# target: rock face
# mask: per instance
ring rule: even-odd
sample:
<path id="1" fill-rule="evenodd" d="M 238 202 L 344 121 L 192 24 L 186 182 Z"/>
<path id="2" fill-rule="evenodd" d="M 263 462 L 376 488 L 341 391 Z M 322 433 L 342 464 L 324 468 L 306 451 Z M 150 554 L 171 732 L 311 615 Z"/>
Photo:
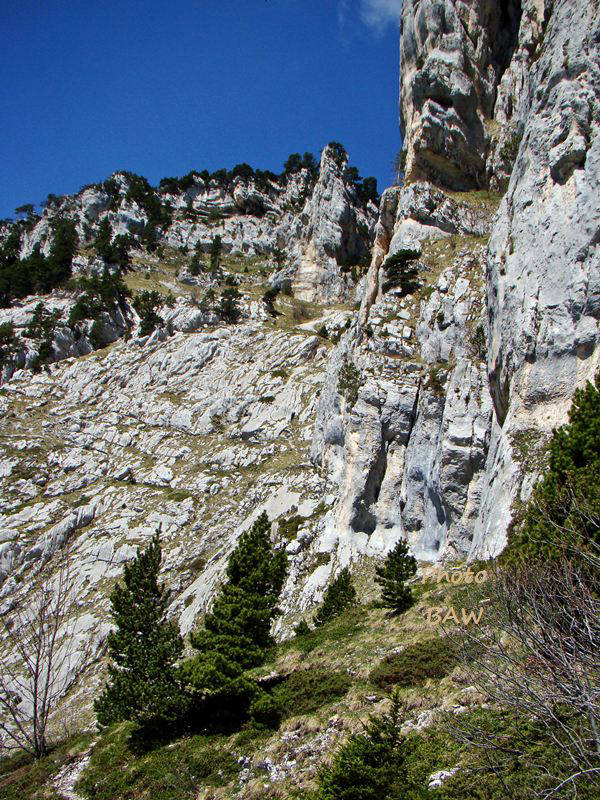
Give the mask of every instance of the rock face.
<path id="1" fill-rule="evenodd" d="M 486 185 L 486 153 L 489 140 L 487 125 L 493 118 L 498 84 L 510 63 L 515 47 L 522 13 L 520 0 L 461 0 L 454 2 L 447 0 L 406 0 L 403 5 L 401 51 L 401 125 L 407 146 L 406 177 L 410 180 L 426 179 L 452 189 L 481 188 Z"/>
<path id="2" fill-rule="evenodd" d="M 416 555 L 427 560 L 467 554 L 483 482 L 492 411 L 485 367 L 485 314 L 480 300 L 484 281 L 485 237 L 481 235 L 490 206 L 472 207 L 444 196 L 435 211 L 429 207 L 436 191 L 422 183 L 394 193 L 388 191 L 382 200 L 382 216 L 376 234 L 375 253 L 357 326 L 344 337 L 331 361 L 319 403 L 312 449 L 312 460 L 323 469 L 338 500 L 330 516 L 327 545 L 347 553 L 348 558 L 361 553 L 382 555 L 401 537 L 409 540 Z M 410 246 L 420 254 L 416 260 L 418 275 L 416 290 L 406 293 L 401 287 L 382 292 L 386 271 L 381 265 L 385 249 L 388 257 Z M 347 386 L 353 373 L 356 387 L 353 398 Z"/>
<path id="3" fill-rule="evenodd" d="M 343 541 L 347 527 L 369 535 L 369 546 L 385 547 L 396 535 L 405 535 L 422 557 L 468 554 L 488 557 L 502 550 L 515 502 L 526 497 L 535 474 L 533 456 L 555 426 L 565 421 L 574 388 L 594 377 L 599 361 L 598 297 L 600 276 L 598 246 L 598 125 L 600 113 L 599 5 L 573 0 L 558 3 L 404 1 L 401 50 L 401 115 L 406 151 L 405 186 L 384 193 L 360 318 L 353 340 L 343 344 L 362 374 L 356 406 L 339 411 L 323 394 L 312 455 L 341 493 L 332 528 Z M 420 271 L 435 272 L 448 233 L 457 249 L 464 247 L 437 283 L 427 276 L 428 301 L 418 292 L 393 310 L 381 344 L 381 304 L 394 301 L 382 292 L 386 259 L 408 249 L 421 251 Z M 391 411 L 386 381 L 395 357 L 391 390 L 401 402 Z M 387 355 L 373 373 L 367 354 L 374 351 Z M 494 192 L 507 189 L 493 218 Z M 475 247 L 472 235 L 490 237 Z M 488 187 L 463 194 L 448 191 Z M 487 357 L 487 375 L 478 359 Z"/>
<path id="4" fill-rule="evenodd" d="M 338 300 L 347 298 L 353 286 L 346 273 L 352 267 L 368 260 L 372 232 L 376 221 L 377 209 L 373 202 L 361 200 L 348 170 L 347 156 L 341 157 L 328 145 L 323 151 L 317 177 L 304 168 L 293 174 L 258 181 L 257 177 L 212 178 L 193 175 L 184 191 L 162 183 L 160 191 L 154 192 L 154 201 L 171 210 L 171 220 L 156 234 L 162 244 L 176 249 L 208 251 L 215 236 L 220 236 L 224 252 L 235 252 L 247 255 L 272 255 L 276 249 L 283 250 L 289 274 L 294 279 L 298 296 L 305 300 Z M 134 178 L 126 173 L 117 173 L 106 183 L 83 189 L 79 194 L 61 199 L 46 208 L 40 220 L 25 234 L 22 245 L 22 256 L 30 255 L 36 244 L 46 255 L 50 249 L 52 220 L 58 215 L 76 220 L 80 242 L 92 242 L 101 221 L 107 217 L 113 235 L 123 234 L 140 235 L 148 223 L 150 205 L 135 192 Z"/>
<path id="5" fill-rule="evenodd" d="M 490 387 L 495 407 L 493 445 L 489 453 L 483 502 L 476 529 L 475 553 L 495 552 L 502 546 L 511 504 L 518 489 L 519 463 L 510 439 L 527 435 L 535 441 L 565 420 L 573 390 L 595 375 L 599 365 L 600 269 L 599 235 L 600 159 L 600 56 L 598 30 L 600 12 L 596 3 L 554 2 L 532 57 L 520 107 L 523 137 L 508 188 L 490 238 L 487 285 Z"/>

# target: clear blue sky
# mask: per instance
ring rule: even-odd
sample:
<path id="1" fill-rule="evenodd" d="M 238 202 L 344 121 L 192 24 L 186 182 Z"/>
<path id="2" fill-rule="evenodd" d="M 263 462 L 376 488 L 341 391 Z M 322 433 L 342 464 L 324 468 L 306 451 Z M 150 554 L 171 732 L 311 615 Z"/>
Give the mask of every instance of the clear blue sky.
<path id="1" fill-rule="evenodd" d="M 48 195 L 76 192 L 82 185 L 102 180 L 117 169 L 127 169 L 146 176 L 154 185 L 163 176 L 184 174 L 192 169 L 211 171 L 241 162 L 279 172 L 286 157 L 294 151 L 318 153 L 329 140 L 342 141 L 363 176 L 376 175 L 380 190 L 392 182 L 394 157 L 401 144 L 398 129 L 398 23 L 394 20 L 402 0 L 103 0 L 23 0 L 2 5 L 3 44 L 0 53 L 2 128 L 0 151 L 0 217 L 12 216 L 15 207 L 28 202 L 38 203 Z"/>

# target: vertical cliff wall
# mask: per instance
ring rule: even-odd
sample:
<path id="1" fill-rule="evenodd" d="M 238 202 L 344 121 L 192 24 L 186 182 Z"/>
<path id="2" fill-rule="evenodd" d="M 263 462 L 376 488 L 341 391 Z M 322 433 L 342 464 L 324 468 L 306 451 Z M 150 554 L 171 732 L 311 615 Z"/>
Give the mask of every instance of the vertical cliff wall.
<path id="1" fill-rule="evenodd" d="M 328 529 L 332 540 L 364 553 L 387 549 L 402 535 L 422 558 L 495 555 L 502 549 L 515 504 L 528 494 L 539 463 L 538 456 L 553 427 L 565 421 L 574 389 L 592 377 L 598 367 L 599 205 L 599 11 L 597 2 L 520 0 L 493 1 L 405 0 L 402 14 L 400 112 L 405 152 L 405 184 L 387 191 L 382 199 L 372 262 L 356 329 L 348 333 L 330 366 L 332 390 L 322 392 L 312 454 L 340 495 Z M 352 405 L 340 393 L 340 370 L 349 361 L 357 371 L 358 391 Z M 397 281 L 399 263 L 417 275 L 411 286 Z"/>

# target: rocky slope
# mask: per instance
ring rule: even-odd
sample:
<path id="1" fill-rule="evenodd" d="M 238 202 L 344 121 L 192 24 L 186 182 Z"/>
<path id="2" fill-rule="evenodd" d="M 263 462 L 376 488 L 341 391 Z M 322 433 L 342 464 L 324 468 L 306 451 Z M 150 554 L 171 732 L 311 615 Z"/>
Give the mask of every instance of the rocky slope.
<path id="1" fill-rule="evenodd" d="M 265 507 L 273 521 L 273 538 L 290 553 L 290 572 L 282 600 L 281 631 L 318 601 L 332 573 L 350 561 L 359 569 L 405 536 L 420 560 L 488 557 L 503 549 L 510 517 L 536 476 L 538 450 L 552 427 L 564 421 L 574 388 L 593 376 L 598 364 L 599 259 L 598 254 L 598 135 L 600 80 L 597 3 L 580 0 L 477 2 L 441 0 L 404 0 L 402 22 L 401 120 L 405 133 L 405 182 L 383 193 L 376 223 L 373 206 L 361 202 L 332 150 L 325 150 L 315 186 L 306 171 L 265 189 L 239 178 L 228 189 L 196 177 L 183 193 L 163 193 L 175 210 L 172 223 L 159 235 L 162 252 L 134 251 L 129 288 L 171 290 L 176 304 L 160 309 L 165 324 L 149 336 L 137 336 L 137 316 L 128 304 L 120 318 L 107 319 L 106 347 L 95 351 L 87 333 L 76 342 L 59 322 L 53 344 L 55 363 L 39 374 L 17 369 L 0 391 L 2 517 L 0 524 L 0 579 L 4 614 L 27 596 L 28 585 L 67 540 L 77 561 L 77 627 L 81 657 L 95 663 L 107 629 L 108 592 L 124 561 L 161 525 L 166 554 L 165 576 L 173 590 L 172 612 L 187 633 L 208 604 L 238 534 Z M 73 216 L 84 243 L 107 215 L 113 234 L 142 232 L 149 215 L 127 196 L 127 176 L 116 174 L 110 191 L 92 187 L 48 210 L 26 235 L 23 256 L 38 243 L 47 249 L 50 220 L 55 212 Z M 224 325 L 198 307 L 196 291 L 211 282 L 190 277 L 182 247 L 207 249 L 218 232 L 227 252 L 223 268 L 240 279 L 244 313 L 238 324 Z M 73 663 L 74 704 L 87 707 L 99 674 Z M 271 318 L 260 299 L 268 283 L 280 285 L 289 277 L 295 297 L 278 296 L 279 317 Z M 0 313 L 23 330 L 37 297 Z M 83 270 L 94 270 L 94 252 L 83 248 L 78 262 Z M 365 246 L 374 237 L 368 274 L 359 275 Z M 269 256 L 284 247 L 287 268 L 282 271 Z M 75 300 L 56 292 L 47 302 L 67 306 Z"/>

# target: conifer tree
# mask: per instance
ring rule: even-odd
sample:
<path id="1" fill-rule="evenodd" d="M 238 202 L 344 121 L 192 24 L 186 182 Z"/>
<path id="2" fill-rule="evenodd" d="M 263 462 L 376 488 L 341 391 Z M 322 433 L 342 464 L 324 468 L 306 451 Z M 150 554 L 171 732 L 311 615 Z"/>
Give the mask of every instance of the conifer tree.
<path id="1" fill-rule="evenodd" d="M 405 754 L 401 732 L 404 710 L 397 692 L 392 697 L 392 709 L 381 717 L 371 716 L 362 733 L 352 735 L 336 754 L 331 765 L 322 769 L 318 776 L 318 789 L 315 795 L 315 800 L 394 800 L 407 797 L 406 790 L 408 784 L 405 766 Z"/>
<path id="2" fill-rule="evenodd" d="M 409 552 L 408 546 L 404 540 L 400 540 L 393 550 L 389 552 L 383 564 L 377 567 L 375 581 L 381 587 L 382 599 L 385 606 L 394 610 L 399 613 L 406 610 L 412 605 L 413 599 L 412 590 L 404 584 L 408 579 L 415 575 L 417 570 L 417 563 L 415 559 Z"/>
<path id="3" fill-rule="evenodd" d="M 222 249 L 222 241 L 221 236 L 216 234 L 211 243 L 209 252 L 210 256 L 210 268 L 212 272 L 217 272 L 220 268 Z"/>
<path id="4" fill-rule="evenodd" d="M 161 550 L 158 532 L 145 550 L 138 549 L 136 559 L 124 568 L 123 583 L 117 583 L 111 595 L 112 617 L 116 627 L 108 636 L 108 649 L 111 660 L 109 667 L 109 683 L 94 704 L 99 724 L 104 725 L 123 720 L 133 720 L 146 729 L 155 729 L 175 722 L 185 713 L 186 699 L 179 678 L 176 663 L 183 651 L 183 642 L 176 624 L 165 620 L 168 594 L 158 580 L 161 558 Z"/>
<path id="5" fill-rule="evenodd" d="M 314 621 L 317 626 L 322 625 L 339 615 L 345 610 L 355 604 L 356 600 L 356 591 L 352 581 L 351 575 L 348 567 L 345 567 L 334 581 L 329 586 L 324 597 L 323 604 L 315 616 Z"/>
<path id="6" fill-rule="evenodd" d="M 236 548 L 230 557 L 226 571 L 226 580 L 215 601 L 211 612 L 205 617 L 203 629 L 191 635 L 191 643 L 199 652 L 198 656 L 186 662 L 183 667 L 186 680 L 199 698 L 215 697 L 219 699 L 221 711 L 227 711 L 227 705 L 238 706 L 237 711 L 241 711 L 244 699 L 249 702 L 256 693 L 256 685 L 245 677 L 244 672 L 263 663 L 269 648 L 273 643 L 270 630 L 273 619 L 278 614 L 277 603 L 286 574 L 287 560 L 284 550 L 273 552 L 270 540 L 270 525 L 267 515 L 263 512 L 250 529 L 242 534 Z"/>

